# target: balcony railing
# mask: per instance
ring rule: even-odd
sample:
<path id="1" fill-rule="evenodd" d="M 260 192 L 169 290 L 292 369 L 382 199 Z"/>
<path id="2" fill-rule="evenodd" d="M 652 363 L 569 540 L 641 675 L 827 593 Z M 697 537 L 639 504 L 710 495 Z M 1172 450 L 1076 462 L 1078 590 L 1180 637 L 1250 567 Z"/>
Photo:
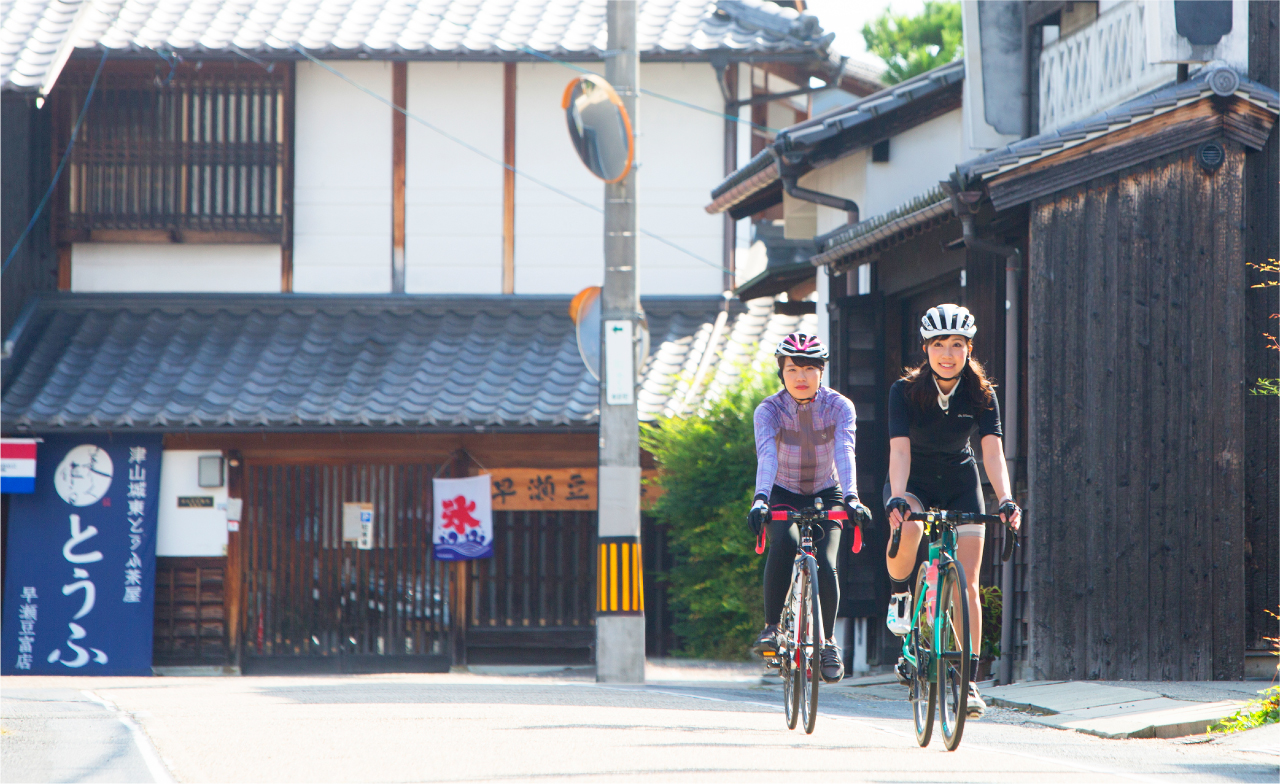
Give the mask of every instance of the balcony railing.
<path id="1" fill-rule="evenodd" d="M 1124 2 L 1105 12 L 1089 25 L 1044 47 L 1040 60 L 1039 103 L 1040 109 L 1039 126 L 1041 131 L 1046 131 L 1090 116 L 1175 78 L 1176 66 L 1172 64 L 1151 64 L 1147 63 L 1143 2 Z"/>

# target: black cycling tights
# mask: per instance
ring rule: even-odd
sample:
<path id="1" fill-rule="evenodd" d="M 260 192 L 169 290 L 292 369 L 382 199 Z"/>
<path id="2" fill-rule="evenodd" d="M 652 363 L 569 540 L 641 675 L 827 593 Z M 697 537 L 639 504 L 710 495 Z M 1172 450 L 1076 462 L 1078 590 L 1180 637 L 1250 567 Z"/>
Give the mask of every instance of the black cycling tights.
<path id="1" fill-rule="evenodd" d="M 798 526 L 787 521 L 770 521 L 768 525 L 769 548 L 764 573 L 764 598 L 766 623 L 775 624 L 779 622 L 789 585 L 794 558 L 800 542 Z M 827 521 L 821 530 L 813 530 L 815 554 L 819 567 L 819 594 L 822 607 L 823 634 L 832 637 L 839 601 L 839 586 L 835 564 L 840 544 L 842 523 L 838 521 Z M 825 509 L 831 510 L 838 505 L 843 508 L 842 496 L 838 487 L 827 488 L 814 495 L 800 495 L 774 485 L 769 501 L 772 509 L 798 511 L 811 507 L 815 497 L 822 497 Z"/>

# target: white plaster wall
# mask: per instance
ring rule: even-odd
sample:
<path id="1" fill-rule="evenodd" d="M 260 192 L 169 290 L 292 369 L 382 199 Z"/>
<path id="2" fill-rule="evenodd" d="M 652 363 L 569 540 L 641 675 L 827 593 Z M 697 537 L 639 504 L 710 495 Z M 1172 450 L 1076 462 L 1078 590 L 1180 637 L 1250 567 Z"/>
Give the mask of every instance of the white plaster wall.
<path id="1" fill-rule="evenodd" d="M 391 276 L 391 108 L 313 63 L 297 64 L 296 101 L 294 223 L 294 291 L 301 292 L 340 293 L 389 293 Z M 330 61 L 329 65 L 380 96 L 391 97 L 391 64 L 387 62 Z"/>
<path id="2" fill-rule="evenodd" d="M 585 287 L 603 283 L 603 214 L 576 203 L 525 178 L 517 176 L 516 195 L 515 291 L 519 294 L 575 293 Z M 517 168 L 592 205 L 603 207 L 604 184 L 590 173 L 580 161 L 570 141 L 560 101 L 565 88 L 574 76 L 572 71 L 552 63 L 520 63 L 517 68 L 516 162 Z M 603 66 L 584 66 L 602 74 Z"/>
<path id="3" fill-rule="evenodd" d="M 434 132 L 411 118 L 406 123 L 406 292 L 501 294 L 502 255 L 503 166 Z M 409 63 L 407 71 L 408 110 L 498 160 L 503 161 L 503 65 L 498 63 Z M 517 183 L 517 191 L 532 184 Z M 517 136 L 522 129 L 517 114 Z M 517 169 L 525 162 L 517 156 Z M 517 242 L 517 266 L 521 250 Z"/>
<path id="4" fill-rule="evenodd" d="M 967 158 L 962 135 L 962 112 L 958 109 L 891 137 L 890 146 L 890 159 L 888 163 L 872 163 L 867 154 L 865 204 L 861 203 L 863 219 L 882 214 L 929 190 L 948 177 L 956 165 Z"/>
<path id="5" fill-rule="evenodd" d="M 861 219 L 871 218 L 874 213 L 868 212 L 866 186 L 869 153 L 865 150 L 858 151 L 830 165 L 814 171 L 801 178 L 800 184 L 804 187 L 854 200 L 859 206 Z M 843 211 L 816 204 L 816 234 L 825 234 L 847 224 L 848 214 Z"/>
<path id="6" fill-rule="evenodd" d="M 700 256 L 705 262 L 642 234 L 638 240 L 639 284 L 642 294 L 716 294 L 723 290 L 722 217 L 704 213 L 710 190 L 723 179 L 723 126 L 721 118 L 648 96 L 641 96 L 635 120 L 637 140 L 638 225 Z M 603 276 L 603 215 L 525 179 L 516 178 L 516 293 L 574 293 L 584 287 L 601 283 Z M 573 74 L 561 66 L 536 63 L 517 67 L 517 168 L 592 204 L 603 206 L 604 184 L 586 171 L 570 144 L 560 100 Z M 641 66 L 641 84 L 646 89 L 717 111 L 724 105 L 712 68 L 706 64 L 653 63 Z"/>
<path id="7" fill-rule="evenodd" d="M 162 453 L 156 555 L 185 557 L 204 556 L 222 556 L 226 554 L 227 534 L 226 510 L 216 508 L 227 501 L 227 487 L 203 488 L 198 485 L 198 460 L 200 456 L 213 455 L 221 456 L 221 451 L 167 450 Z M 178 508 L 177 501 L 178 496 L 213 496 L 214 508 Z"/>
<path id="8" fill-rule="evenodd" d="M 723 255 L 723 215 L 708 215 L 703 208 L 710 200 L 710 190 L 724 179 L 724 121 L 719 117 L 643 94 L 639 100 L 638 179 L 638 226 L 696 253 L 704 262 L 643 234 L 638 239 L 640 291 L 648 295 L 718 294 L 724 290 Z M 707 63 L 649 63 L 641 67 L 641 87 L 701 107 L 721 111 L 724 102 L 712 67 Z"/>
<path id="9" fill-rule="evenodd" d="M 76 292 L 278 292 L 281 286 L 281 250 L 278 244 L 219 244 L 215 245 L 155 243 L 77 243 L 72 246 L 71 269 L 71 289 Z"/>

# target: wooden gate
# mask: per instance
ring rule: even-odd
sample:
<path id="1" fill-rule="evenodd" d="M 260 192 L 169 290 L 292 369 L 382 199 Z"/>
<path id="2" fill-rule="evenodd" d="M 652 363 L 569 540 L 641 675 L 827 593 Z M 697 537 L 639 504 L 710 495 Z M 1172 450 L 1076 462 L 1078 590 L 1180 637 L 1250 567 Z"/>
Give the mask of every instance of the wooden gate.
<path id="1" fill-rule="evenodd" d="M 449 566 L 433 560 L 431 542 L 432 466 L 397 464 L 303 465 L 249 463 L 245 471 L 243 527 L 243 667 L 245 672 L 289 671 L 296 672 L 447 671 L 450 664 L 451 584 Z M 343 503 L 372 503 L 374 528 L 371 549 L 358 549 L 354 542 L 343 540 Z"/>
<path id="2" fill-rule="evenodd" d="M 494 558 L 469 562 L 470 588 L 466 603 L 468 610 L 465 646 L 468 663 L 592 663 L 595 639 L 594 612 L 596 513 L 585 511 L 494 511 Z"/>

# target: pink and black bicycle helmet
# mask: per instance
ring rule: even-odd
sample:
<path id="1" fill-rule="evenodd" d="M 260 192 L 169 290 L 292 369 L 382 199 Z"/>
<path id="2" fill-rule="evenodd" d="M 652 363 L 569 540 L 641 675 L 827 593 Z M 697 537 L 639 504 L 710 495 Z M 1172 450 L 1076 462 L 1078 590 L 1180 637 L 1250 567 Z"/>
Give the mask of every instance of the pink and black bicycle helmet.
<path id="1" fill-rule="evenodd" d="M 804 357 L 825 362 L 829 356 L 829 351 L 817 336 L 810 335 L 803 333 L 790 333 L 779 343 L 775 352 L 775 357 Z"/>

